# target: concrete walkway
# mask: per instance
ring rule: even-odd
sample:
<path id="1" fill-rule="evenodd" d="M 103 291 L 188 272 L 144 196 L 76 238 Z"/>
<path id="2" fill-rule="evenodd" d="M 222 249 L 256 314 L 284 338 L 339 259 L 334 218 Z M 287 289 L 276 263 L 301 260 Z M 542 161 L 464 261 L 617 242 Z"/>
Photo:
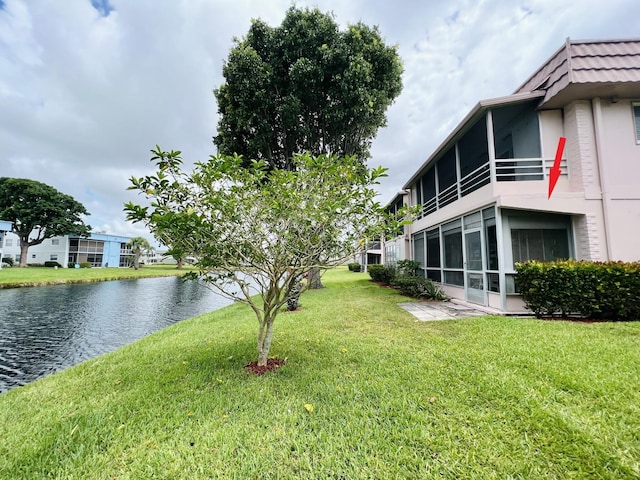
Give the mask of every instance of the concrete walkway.
<path id="1" fill-rule="evenodd" d="M 423 302 L 399 303 L 396 305 L 415 316 L 419 321 L 426 321 L 447 320 L 490 315 L 500 314 L 500 312 L 486 309 L 486 307 L 478 308 L 469 304 L 464 304 L 450 301 L 446 302 L 432 301 Z"/>

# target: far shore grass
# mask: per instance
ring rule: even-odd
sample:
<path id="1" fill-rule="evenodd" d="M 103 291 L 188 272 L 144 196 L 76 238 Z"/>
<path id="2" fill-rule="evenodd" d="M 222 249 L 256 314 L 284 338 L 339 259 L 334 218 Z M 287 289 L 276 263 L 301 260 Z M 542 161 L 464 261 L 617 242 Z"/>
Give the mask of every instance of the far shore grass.
<path id="1" fill-rule="evenodd" d="M 3 267 L 0 271 L 0 289 L 70 283 L 86 283 L 112 280 L 167 276 L 179 276 L 189 271 L 188 267 L 178 270 L 175 265 L 145 265 L 137 270 L 130 268 L 71 268 L 29 267 L 22 268 L 16 267 Z"/>
<path id="2" fill-rule="evenodd" d="M 281 314 L 276 321 L 272 355 L 287 359 L 286 365 L 259 378 L 246 372 L 243 366 L 256 359 L 256 320 L 248 307 L 238 304 L 174 325 L 122 349 L 0 395 L 0 479 L 60 478 L 69 479 L 227 479 L 587 479 L 637 479 L 640 471 L 640 322 L 585 323 L 488 316 L 448 321 L 420 322 L 396 305 L 409 299 L 371 282 L 366 274 L 339 269 L 326 272 L 324 289 L 303 293 L 301 311 Z"/>

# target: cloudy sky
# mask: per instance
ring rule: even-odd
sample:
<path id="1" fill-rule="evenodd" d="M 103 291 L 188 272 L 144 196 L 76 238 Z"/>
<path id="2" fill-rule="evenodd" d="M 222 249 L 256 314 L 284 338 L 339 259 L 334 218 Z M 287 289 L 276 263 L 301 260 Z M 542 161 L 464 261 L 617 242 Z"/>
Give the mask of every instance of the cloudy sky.
<path id="1" fill-rule="evenodd" d="M 205 159 L 216 151 L 212 141 L 217 125 L 217 108 L 212 90 L 222 83 L 221 69 L 234 39 L 247 33 L 251 18 L 260 18 L 274 26 L 281 22 L 291 0 L 0 0 L 0 176 L 27 178 L 46 183 L 82 202 L 91 214 L 87 220 L 95 230 L 124 235 L 145 234 L 143 227 L 126 223 L 122 209 L 123 202 L 141 198 L 127 189 L 129 177 L 150 173 L 149 150 L 158 144 L 165 149 L 182 150 L 186 163 Z M 332 12 L 341 26 L 360 21 L 379 27 L 388 44 L 397 44 L 404 63 L 403 92 L 388 112 L 388 126 L 380 131 L 374 143 L 370 164 L 389 167 L 389 175 L 380 186 L 380 201 L 387 203 L 407 179 L 479 100 L 510 94 L 567 39 L 640 38 L 640 2 L 636 0 L 366 0 L 317 0 L 296 2 L 297 7 L 314 6 L 325 12 Z"/>

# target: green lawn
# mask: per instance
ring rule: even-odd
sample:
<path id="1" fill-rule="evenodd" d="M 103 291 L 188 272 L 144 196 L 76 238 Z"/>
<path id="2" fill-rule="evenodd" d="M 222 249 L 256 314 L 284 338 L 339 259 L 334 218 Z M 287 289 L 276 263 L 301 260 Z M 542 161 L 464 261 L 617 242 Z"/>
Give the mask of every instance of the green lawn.
<path id="1" fill-rule="evenodd" d="M 188 269 L 177 270 L 175 265 L 155 265 L 142 267 L 138 271 L 131 268 L 84 268 L 80 269 L 68 268 L 62 268 L 28 267 L 24 268 L 14 267 L 3 267 L 0 271 L 0 289 L 28 286 L 38 286 L 48 284 L 94 282 L 108 280 L 127 279 L 134 278 L 183 275 Z"/>
<path id="2" fill-rule="evenodd" d="M 314 479 L 366 479 L 493 478 L 497 479 L 640 478 L 640 322 L 591 324 L 494 317 L 421 323 L 395 305 L 407 299 L 367 281 L 367 275 L 339 269 L 325 275 L 326 289 L 304 293 L 302 311 L 282 314 L 277 320 L 272 355 L 287 359 L 287 365 L 260 378 L 244 372 L 244 365 L 255 359 L 256 322 L 248 308 L 239 304 L 175 325 L 120 350 L 0 396 L 0 478 L 127 479 L 161 478 Z"/>

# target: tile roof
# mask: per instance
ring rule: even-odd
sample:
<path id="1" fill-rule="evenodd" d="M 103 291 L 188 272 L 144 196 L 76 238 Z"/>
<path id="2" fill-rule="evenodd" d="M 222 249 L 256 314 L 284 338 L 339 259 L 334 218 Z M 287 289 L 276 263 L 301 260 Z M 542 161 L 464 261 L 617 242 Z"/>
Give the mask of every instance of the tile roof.
<path id="1" fill-rule="evenodd" d="M 615 87 L 619 87 L 619 93 L 637 95 L 640 90 L 640 39 L 588 41 L 573 41 L 569 40 L 541 67 L 513 93 L 524 93 L 542 89 L 546 94 L 540 106 L 557 107 L 558 102 L 573 98 L 578 98 L 582 95 L 596 96 L 617 94 Z M 604 87 L 600 91 L 596 88 L 599 83 Z M 561 94 L 560 98 L 555 98 Z"/>

